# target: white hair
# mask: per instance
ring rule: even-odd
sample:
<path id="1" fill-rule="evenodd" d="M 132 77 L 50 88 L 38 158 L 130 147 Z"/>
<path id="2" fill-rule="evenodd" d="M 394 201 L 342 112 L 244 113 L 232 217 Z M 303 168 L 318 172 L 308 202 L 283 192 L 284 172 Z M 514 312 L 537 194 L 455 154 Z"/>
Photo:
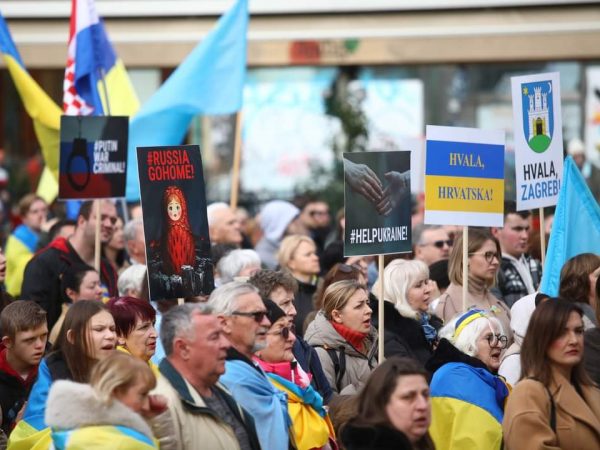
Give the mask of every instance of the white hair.
<path id="1" fill-rule="evenodd" d="M 216 202 L 207 206 L 207 219 L 209 227 L 214 225 L 218 215 L 218 212 L 222 211 L 226 209 L 230 209 L 230 207 L 227 203 L 223 202 Z"/>
<path id="2" fill-rule="evenodd" d="M 125 241 L 129 241 L 136 240 L 138 235 L 138 229 L 140 229 L 142 234 L 142 241 L 143 239 L 143 218 L 136 218 L 131 220 L 126 223 L 123 229 L 123 236 Z"/>
<path id="3" fill-rule="evenodd" d="M 394 304 L 399 313 L 404 317 L 418 320 L 421 314 L 412 308 L 408 301 L 408 290 L 420 279 L 429 277 L 429 271 L 428 267 L 423 261 L 417 260 L 409 260 L 397 259 L 392 261 L 385 267 L 383 275 L 384 287 L 384 300 Z M 381 277 L 374 283 L 371 291 L 377 296 L 380 295 L 380 291 Z"/>
<path id="4" fill-rule="evenodd" d="M 246 282 L 233 281 L 216 288 L 211 294 L 207 303 L 212 307 L 214 314 L 228 316 L 238 308 L 238 298 L 244 295 L 254 293 L 258 294 L 259 292 L 256 287 Z"/>
<path id="5" fill-rule="evenodd" d="M 505 334 L 502 324 L 499 320 L 490 313 L 486 312 L 485 317 L 480 317 L 467 324 L 462 330 L 457 337 L 454 334 L 456 327 L 456 322 L 466 313 L 460 313 L 455 316 L 439 331 L 438 336 L 441 338 L 445 338 L 451 342 L 457 349 L 470 356 L 477 357 L 477 342 L 484 331 L 492 328 L 494 333 Z"/>
<path id="6" fill-rule="evenodd" d="M 132 291 L 141 292 L 144 279 L 146 272 L 146 265 L 142 264 L 133 264 L 124 270 L 119 276 L 117 285 L 119 296 L 130 296 Z"/>
<path id="7" fill-rule="evenodd" d="M 225 256 L 220 259 L 217 265 L 218 272 L 220 276 L 221 283 L 225 284 L 231 282 L 245 268 L 253 266 L 260 268 L 261 262 L 260 257 L 256 251 L 249 249 L 236 249 L 231 251 Z"/>

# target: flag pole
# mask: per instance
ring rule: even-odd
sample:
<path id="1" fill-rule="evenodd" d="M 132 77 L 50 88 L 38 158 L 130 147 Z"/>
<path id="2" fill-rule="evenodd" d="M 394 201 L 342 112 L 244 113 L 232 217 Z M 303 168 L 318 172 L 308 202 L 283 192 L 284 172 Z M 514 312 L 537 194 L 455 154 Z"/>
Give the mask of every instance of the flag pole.
<path id="1" fill-rule="evenodd" d="M 241 110 L 236 113 L 235 137 L 234 142 L 234 150 L 233 161 L 232 176 L 230 198 L 230 205 L 231 209 L 236 210 L 238 203 L 239 181 L 240 176 L 241 154 L 241 132 L 243 115 Z"/>
<path id="2" fill-rule="evenodd" d="M 462 291 L 463 297 L 462 306 L 462 310 L 464 313 L 467 309 L 468 282 L 468 226 L 463 226 L 463 239 L 462 260 L 463 264 L 462 279 Z"/>
<path id="3" fill-rule="evenodd" d="M 378 257 L 379 287 L 378 298 L 378 325 L 379 323 L 378 332 L 378 360 L 379 364 L 383 363 L 384 359 L 384 255 L 380 254 Z"/>
<path id="4" fill-rule="evenodd" d="M 540 233 L 541 255 L 541 260 L 542 270 L 543 270 L 545 259 L 546 246 L 545 237 L 545 223 L 544 210 L 541 206 L 539 209 L 539 216 L 540 220 L 539 224 L 540 228 Z"/>
<path id="5" fill-rule="evenodd" d="M 101 199 L 96 200 L 94 205 L 96 221 L 95 226 L 95 245 L 94 262 L 94 266 L 99 275 L 101 274 L 100 267 L 100 257 L 101 253 L 100 248 L 100 230 L 101 220 L 100 209 L 100 205 Z"/>

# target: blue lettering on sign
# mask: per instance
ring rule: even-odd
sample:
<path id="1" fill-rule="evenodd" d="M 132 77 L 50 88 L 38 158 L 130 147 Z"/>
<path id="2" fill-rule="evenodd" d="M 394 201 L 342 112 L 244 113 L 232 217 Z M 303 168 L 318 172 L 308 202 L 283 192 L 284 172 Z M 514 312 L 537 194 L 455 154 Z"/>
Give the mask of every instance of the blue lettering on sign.
<path id="1" fill-rule="evenodd" d="M 541 181 L 529 184 L 522 184 L 520 187 L 521 197 L 521 201 L 526 201 L 535 199 L 539 199 L 551 197 L 558 195 L 560 188 L 560 180 L 554 179 L 556 180 L 551 180 Z"/>

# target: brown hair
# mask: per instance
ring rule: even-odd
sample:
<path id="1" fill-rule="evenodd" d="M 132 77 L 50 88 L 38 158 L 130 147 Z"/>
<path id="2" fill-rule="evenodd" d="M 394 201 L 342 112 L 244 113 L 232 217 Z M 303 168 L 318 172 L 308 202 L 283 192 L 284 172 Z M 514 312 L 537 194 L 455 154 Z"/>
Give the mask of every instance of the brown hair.
<path id="1" fill-rule="evenodd" d="M 81 300 L 70 306 L 67 312 L 56 342 L 53 348 L 54 351 L 61 351 L 74 380 L 78 382 L 87 382 L 92 368 L 97 361 L 91 357 L 91 343 L 89 337 L 90 332 L 89 323 L 92 317 L 100 312 L 104 311 L 109 312 L 107 308 L 103 303 L 92 300 Z M 67 337 L 67 332 L 71 329 L 72 337 L 72 343 Z"/>
<path id="2" fill-rule="evenodd" d="M 126 353 L 116 350 L 113 354 L 97 363 L 92 370 L 90 376 L 90 384 L 97 393 L 99 398 L 106 404 L 110 403 L 115 393 L 123 393 L 130 387 L 140 379 L 149 390 L 153 389 L 156 385 L 156 379 L 148 364 L 138 358 Z"/>
<path id="3" fill-rule="evenodd" d="M 4 308 L 0 315 L 0 328 L 1 334 L 0 338 L 7 335 L 13 341 L 17 333 L 23 331 L 27 331 L 35 329 L 46 323 L 46 311 L 41 308 L 38 304 L 32 301 L 20 300 L 11 303 Z"/>
<path id="4" fill-rule="evenodd" d="M 41 197 L 33 193 L 29 193 L 22 197 L 19 201 L 18 205 L 19 217 L 23 217 L 27 215 L 33 203 L 37 201 L 42 201 L 46 205 L 46 201 Z"/>
<path id="5" fill-rule="evenodd" d="M 569 259 L 563 266 L 560 273 L 559 296 L 569 301 L 576 302 L 589 303 L 589 295 L 590 291 L 594 291 L 596 288 L 590 285 L 589 275 L 600 267 L 600 256 L 592 253 L 583 253 Z"/>
<path id="6" fill-rule="evenodd" d="M 463 265 L 462 260 L 462 253 L 463 239 L 461 234 L 454 243 L 449 259 L 449 278 L 452 283 L 462 286 L 463 281 L 462 276 Z M 498 241 L 488 230 L 480 228 L 469 228 L 468 235 L 468 254 L 477 253 L 487 241 L 491 241 L 495 244 L 498 254 L 501 255 L 501 248 Z"/>
<path id="7" fill-rule="evenodd" d="M 336 263 L 326 274 L 318 286 L 314 298 L 314 305 L 316 310 L 319 310 L 323 308 L 323 300 L 325 292 L 330 285 L 339 281 L 348 280 L 353 280 L 358 281 L 361 273 L 359 268 L 355 267 L 356 266 L 342 263 Z"/>
<path id="8" fill-rule="evenodd" d="M 522 378 L 533 378 L 538 380 L 548 387 L 552 380 L 551 360 L 547 356 L 548 349 L 555 340 L 562 336 L 567 323 L 572 312 L 576 312 L 583 317 L 583 312 L 576 304 L 561 298 L 550 298 L 537 306 L 530 320 L 521 349 L 521 358 Z M 572 370 L 571 381 L 576 385 L 592 385 L 593 383 L 584 368 L 583 359 Z"/>
<path id="9" fill-rule="evenodd" d="M 298 283 L 294 277 L 287 271 L 278 271 L 266 269 L 263 269 L 251 276 L 248 282 L 258 288 L 261 298 L 270 298 L 271 292 L 281 286 L 285 291 L 290 291 L 296 294 L 298 290 Z"/>
<path id="10" fill-rule="evenodd" d="M 323 297 L 323 305 L 322 309 L 326 318 L 331 321 L 332 317 L 332 312 L 335 310 L 342 310 L 355 292 L 359 290 L 364 290 L 368 295 L 368 291 L 366 287 L 355 280 L 342 280 L 344 281 L 339 281 L 330 285 L 326 290 Z"/>
<path id="11" fill-rule="evenodd" d="M 358 397 L 356 415 L 349 423 L 359 427 L 376 427 L 380 426 L 395 429 L 386 412 L 386 407 L 401 377 L 411 375 L 421 375 L 428 383 L 429 373 L 416 361 L 410 358 L 392 356 L 385 361 L 372 372 L 363 389 Z M 428 432 L 415 444 L 416 448 L 425 449 L 434 448 L 430 437 Z"/>

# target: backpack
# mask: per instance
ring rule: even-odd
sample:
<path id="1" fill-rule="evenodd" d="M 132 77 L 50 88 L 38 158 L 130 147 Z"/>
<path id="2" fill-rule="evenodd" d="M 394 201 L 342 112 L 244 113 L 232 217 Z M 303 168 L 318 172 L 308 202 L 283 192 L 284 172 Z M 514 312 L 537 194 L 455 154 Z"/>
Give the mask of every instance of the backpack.
<path id="1" fill-rule="evenodd" d="M 342 380 L 345 374 L 346 370 L 346 363 L 345 350 L 343 346 L 338 349 L 332 348 L 326 345 L 316 345 L 312 347 L 320 347 L 326 350 L 334 366 L 335 376 L 335 382 L 338 393 L 340 393 L 342 389 Z"/>

